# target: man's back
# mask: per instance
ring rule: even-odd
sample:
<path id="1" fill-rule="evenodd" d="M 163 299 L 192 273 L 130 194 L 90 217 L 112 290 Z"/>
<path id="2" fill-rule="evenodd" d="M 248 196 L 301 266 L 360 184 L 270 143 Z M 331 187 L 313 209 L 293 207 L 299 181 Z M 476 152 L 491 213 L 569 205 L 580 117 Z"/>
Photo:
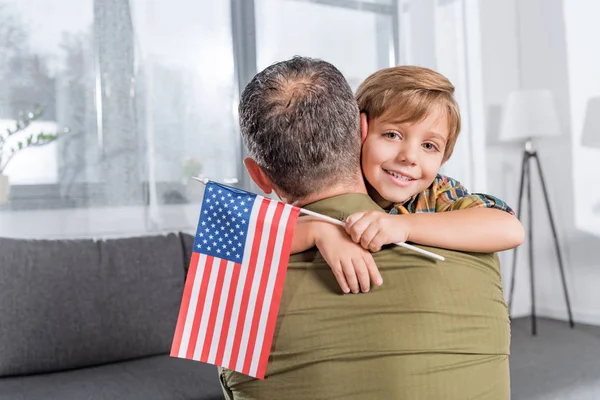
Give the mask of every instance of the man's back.
<path id="1" fill-rule="evenodd" d="M 476 399 L 509 399 L 509 381 L 508 362 L 510 327 L 502 290 L 499 266 L 495 255 L 461 253 L 432 248 L 447 259 L 443 262 L 435 261 L 401 248 L 394 247 L 374 254 L 385 283 L 368 294 L 341 295 L 333 274 L 317 251 L 309 251 L 292 257 L 289 264 L 266 378 L 262 382 L 228 370 L 222 370 L 222 378 L 234 399 Z M 340 195 L 312 204 L 308 208 L 342 219 L 354 211 L 376 208 L 366 195 Z"/>

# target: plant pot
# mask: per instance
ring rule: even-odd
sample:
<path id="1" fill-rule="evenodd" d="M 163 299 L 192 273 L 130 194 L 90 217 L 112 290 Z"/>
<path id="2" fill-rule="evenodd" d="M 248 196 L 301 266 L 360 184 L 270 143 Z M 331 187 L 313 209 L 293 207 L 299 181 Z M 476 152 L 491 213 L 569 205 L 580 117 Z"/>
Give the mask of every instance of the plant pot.
<path id="1" fill-rule="evenodd" d="M 0 205 L 2 205 L 8 203 L 8 201 L 10 190 L 10 184 L 8 176 L 1 174 L 0 175 Z"/>

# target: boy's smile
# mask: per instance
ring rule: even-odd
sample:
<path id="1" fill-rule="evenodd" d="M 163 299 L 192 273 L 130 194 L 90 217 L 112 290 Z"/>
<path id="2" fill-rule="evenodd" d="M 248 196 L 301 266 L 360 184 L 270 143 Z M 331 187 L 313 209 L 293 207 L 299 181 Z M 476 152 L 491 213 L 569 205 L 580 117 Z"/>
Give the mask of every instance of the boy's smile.
<path id="1" fill-rule="evenodd" d="M 416 122 L 408 122 L 396 121 L 388 115 L 368 121 L 368 133 L 363 133 L 362 164 L 363 173 L 368 183 L 376 193 L 371 193 L 380 206 L 387 208 L 395 203 L 403 203 L 429 187 L 435 178 L 442 164 L 448 133 L 448 118 L 442 107 L 432 107 L 431 111 L 423 120 Z"/>

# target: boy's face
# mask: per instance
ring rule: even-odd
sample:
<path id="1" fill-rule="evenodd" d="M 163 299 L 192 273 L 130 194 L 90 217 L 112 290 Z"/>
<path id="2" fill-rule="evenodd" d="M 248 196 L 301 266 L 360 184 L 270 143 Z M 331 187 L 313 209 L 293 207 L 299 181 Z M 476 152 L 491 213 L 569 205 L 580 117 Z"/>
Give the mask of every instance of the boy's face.
<path id="1" fill-rule="evenodd" d="M 400 123 L 387 115 L 368 121 L 368 133 L 363 132 L 362 168 L 365 178 L 375 191 L 375 199 L 382 207 L 387 207 L 394 203 L 403 203 L 414 195 L 423 191 L 433 182 L 443 162 L 444 151 L 448 137 L 448 119 L 445 113 L 438 107 L 434 107 L 427 117 L 423 121 L 412 123 Z"/>

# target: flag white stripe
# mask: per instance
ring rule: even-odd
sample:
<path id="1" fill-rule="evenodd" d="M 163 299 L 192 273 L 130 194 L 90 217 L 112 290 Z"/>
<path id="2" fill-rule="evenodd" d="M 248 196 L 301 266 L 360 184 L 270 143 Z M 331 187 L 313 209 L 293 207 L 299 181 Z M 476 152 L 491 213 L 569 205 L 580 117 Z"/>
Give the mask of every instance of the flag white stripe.
<path id="1" fill-rule="evenodd" d="M 202 352 L 211 310 L 217 278 L 220 267 L 220 260 L 213 257 L 212 260 L 212 268 L 207 287 L 206 297 L 201 315 L 201 321 L 199 327 L 195 350 L 194 349 L 193 360 L 199 360 Z"/>
<path id="2" fill-rule="evenodd" d="M 228 261 L 226 267 L 225 275 L 220 298 L 219 301 L 219 306 L 216 318 L 212 342 L 210 351 L 207 362 L 214 364 L 220 340 L 221 340 L 221 333 L 224 315 L 227 303 L 231 282 L 235 262 Z"/>
<path id="3" fill-rule="evenodd" d="M 252 361 L 249 373 L 252 376 L 256 376 L 264 339 L 266 327 L 268 322 L 270 308 L 281 257 L 281 251 L 285 237 L 286 230 L 292 207 L 287 204 L 284 208 L 278 228 L 270 272 L 265 291 L 265 297 L 260 317 L 254 350 L 252 357 Z"/>
<path id="4" fill-rule="evenodd" d="M 243 292 L 248 268 L 251 257 L 252 247 L 254 239 L 255 228 L 260 207 L 263 197 L 257 196 L 252 207 L 249 220 L 243 258 L 243 262 L 240 268 L 240 272 L 234 301 L 231 314 L 229 330 L 228 329 L 227 339 L 222 362 L 222 366 L 229 367 L 230 363 L 231 354 L 235 336 Z"/>
<path id="5" fill-rule="evenodd" d="M 250 295 L 247 306 L 247 311 L 243 327 L 242 339 L 241 339 L 236 368 L 236 370 L 241 371 L 243 367 L 248 346 L 249 337 L 253 319 L 257 297 L 261 289 L 260 284 L 262 278 L 264 267 L 264 262 L 269 242 L 269 238 L 274 215 L 278 202 L 270 201 L 264 220 L 265 222 L 263 228 L 253 281 L 251 283 Z"/>
<path id="6" fill-rule="evenodd" d="M 196 310 L 202 278 L 205 268 L 206 258 L 206 254 L 200 254 L 196 270 L 195 276 L 193 277 L 194 281 L 192 290 L 183 332 L 178 357 L 185 359 L 189 343 L 192 327 Z"/>

